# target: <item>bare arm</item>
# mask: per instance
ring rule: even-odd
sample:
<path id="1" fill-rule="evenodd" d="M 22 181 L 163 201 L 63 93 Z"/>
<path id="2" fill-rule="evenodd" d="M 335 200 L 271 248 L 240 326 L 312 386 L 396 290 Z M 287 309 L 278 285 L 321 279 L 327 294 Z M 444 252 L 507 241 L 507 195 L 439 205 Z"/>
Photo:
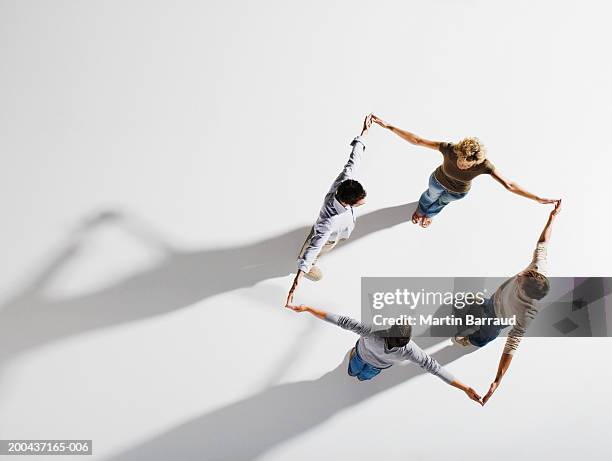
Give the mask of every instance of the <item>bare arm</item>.
<path id="1" fill-rule="evenodd" d="M 491 385 L 489 390 L 483 399 L 483 405 L 486 404 L 493 394 L 498 387 L 502 379 L 509 367 L 513 357 L 513 355 L 505 353 L 502 353 L 499 364 L 497 373 L 495 378 Z"/>
<path id="2" fill-rule="evenodd" d="M 539 203 L 544 204 L 555 203 L 558 199 L 552 199 L 542 198 L 526 190 L 521 186 L 517 183 L 508 179 L 501 175 L 497 169 L 494 169 L 491 175 L 494 179 L 498 182 L 507 190 L 511 192 L 521 196 L 538 202 Z"/>
<path id="3" fill-rule="evenodd" d="M 451 386 L 455 387 L 461 390 L 472 400 L 478 403 L 482 406 L 484 404 L 479 394 L 472 388 L 467 385 L 456 379 L 451 382 Z"/>
<path id="4" fill-rule="evenodd" d="M 539 238 L 538 243 L 548 243 L 550 239 L 552 229 L 552 225 L 556 217 L 561 211 L 561 198 L 555 204 L 554 208 L 549 215 L 547 222 Z"/>
<path id="5" fill-rule="evenodd" d="M 440 146 L 440 142 L 428 140 L 408 131 L 395 127 L 392 125 L 387 123 L 378 117 L 373 114 L 372 120 L 380 126 L 389 130 L 410 143 L 416 145 L 430 148 L 435 150 L 439 150 Z"/>

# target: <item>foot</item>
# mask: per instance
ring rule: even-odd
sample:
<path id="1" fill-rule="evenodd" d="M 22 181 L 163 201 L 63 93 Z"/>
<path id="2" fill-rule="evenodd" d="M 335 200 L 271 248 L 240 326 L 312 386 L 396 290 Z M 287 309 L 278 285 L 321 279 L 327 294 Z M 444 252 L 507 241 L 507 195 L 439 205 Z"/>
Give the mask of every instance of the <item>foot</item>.
<path id="1" fill-rule="evenodd" d="M 469 341 L 468 337 L 462 336 L 455 336 L 451 338 L 451 342 L 455 345 L 461 346 L 464 347 L 470 346 L 471 344 Z"/>
<path id="2" fill-rule="evenodd" d="M 431 224 L 432 220 L 430 217 L 424 216 L 423 217 L 420 224 L 422 228 L 427 228 Z"/>
<path id="3" fill-rule="evenodd" d="M 417 224 L 421 221 L 424 216 L 418 213 L 418 209 L 416 210 L 415 210 L 412 216 L 412 222 L 413 224 Z"/>
<path id="4" fill-rule="evenodd" d="M 304 273 L 304 277 L 312 281 L 318 281 L 322 279 L 323 278 L 323 274 L 320 268 L 319 268 L 315 265 L 313 265 L 308 273 Z"/>

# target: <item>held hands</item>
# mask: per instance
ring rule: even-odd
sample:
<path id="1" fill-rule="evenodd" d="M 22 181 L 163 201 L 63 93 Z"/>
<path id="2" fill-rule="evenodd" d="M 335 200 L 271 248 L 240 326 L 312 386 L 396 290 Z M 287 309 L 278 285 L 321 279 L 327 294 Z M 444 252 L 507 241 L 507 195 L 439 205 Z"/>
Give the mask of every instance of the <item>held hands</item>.
<path id="1" fill-rule="evenodd" d="M 368 114 L 365 118 L 363 124 L 361 135 L 363 136 L 367 134 L 368 131 L 372 124 L 372 119 L 373 115 L 372 114 Z"/>
<path id="2" fill-rule="evenodd" d="M 387 123 L 375 115 L 372 114 L 372 121 L 377 124 L 384 128 L 388 128 L 387 129 L 391 128 L 391 125 Z"/>
<path id="3" fill-rule="evenodd" d="M 552 210 L 550 214 L 551 218 L 553 218 L 557 216 L 560 213 L 561 209 L 561 199 L 560 199 L 555 202 L 555 206 L 553 210 Z"/>

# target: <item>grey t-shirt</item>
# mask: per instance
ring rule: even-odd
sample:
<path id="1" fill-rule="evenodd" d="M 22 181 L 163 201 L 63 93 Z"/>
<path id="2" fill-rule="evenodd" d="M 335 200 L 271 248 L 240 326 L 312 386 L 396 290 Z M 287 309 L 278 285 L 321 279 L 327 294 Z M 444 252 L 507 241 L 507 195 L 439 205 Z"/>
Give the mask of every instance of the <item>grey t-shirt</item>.
<path id="1" fill-rule="evenodd" d="M 407 360 L 416 364 L 428 372 L 438 377 L 449 384 L 455 380 L 454 376 L 440 365 L 437 361 L 426 353 L 417 345 L 411 339 L 407 345 L 401 347 L 387 348 L 383 337 L 378 336 L 373 333 L 370 327 L 363 324 L 352 318 L 335 314 L 327 314 L 325 319 L 329 322 L 356 333 L 360 336 L 357 344 L 358 352 L 362 359 L 369 364 L 378 368 L 386 368 L 396 363 Z"/>

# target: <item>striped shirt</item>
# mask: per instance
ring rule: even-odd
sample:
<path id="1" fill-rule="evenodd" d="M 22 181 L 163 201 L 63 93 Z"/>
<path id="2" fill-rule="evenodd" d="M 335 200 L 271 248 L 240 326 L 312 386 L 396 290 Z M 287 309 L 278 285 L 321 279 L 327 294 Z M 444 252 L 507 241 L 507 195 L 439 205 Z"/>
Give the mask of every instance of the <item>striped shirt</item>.
<path id="1" fill-rule="evenodd" d="M 520 288 L 518 281 L 518 275 L 527 270 L 534 270 L 546 276 L 547 271 L 547 246 L 546 242 L 539 242 L 534 251 L 532 260 L 530 264 L 525 270 L 504 282 L 497 290 L 493 297 L 495 311 L 498 318 L 510 318 L 516 315 L 516 323 L 509 332 L 503 352 L 512 355 L 517 348 L 529 325 L 538 313 L 538 308 L 537 301 L 526 296 Z"/>

